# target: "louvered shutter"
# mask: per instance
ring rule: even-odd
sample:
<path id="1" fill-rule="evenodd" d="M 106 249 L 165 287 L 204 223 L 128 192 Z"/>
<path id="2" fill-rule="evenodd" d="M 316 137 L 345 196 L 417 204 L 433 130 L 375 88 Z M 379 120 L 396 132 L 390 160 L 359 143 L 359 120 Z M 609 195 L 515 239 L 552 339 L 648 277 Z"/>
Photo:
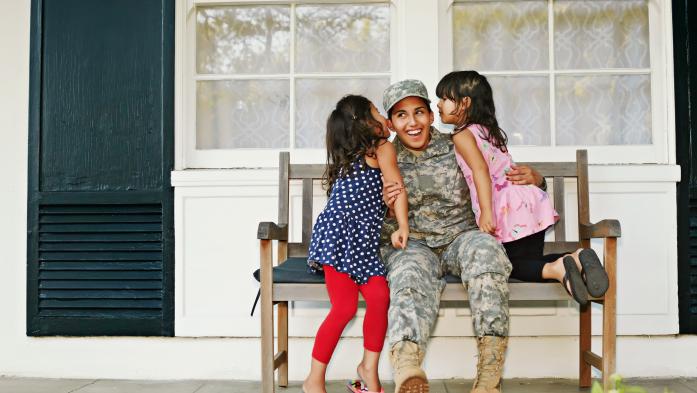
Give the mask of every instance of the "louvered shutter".
<path id="1" fill-rule="evenodd" d="M 32 29 L 28 224 L 27 331 L 28 335 L 173 335 L 173 191 L 169 183 L 173 160 L 172 72 L 173 1 L 146 0 L 34 0 L 32 6 Z"/>
<path id="2" fill-rule="evenodd" d="M 144 317 L 159 318 L 162 311 L 162 213 L 161 205 L 42 205 L 39 214 L 39 314 L 54 317 L 88 317 L 97 313 L 109 317 L 137 313 Z"/>

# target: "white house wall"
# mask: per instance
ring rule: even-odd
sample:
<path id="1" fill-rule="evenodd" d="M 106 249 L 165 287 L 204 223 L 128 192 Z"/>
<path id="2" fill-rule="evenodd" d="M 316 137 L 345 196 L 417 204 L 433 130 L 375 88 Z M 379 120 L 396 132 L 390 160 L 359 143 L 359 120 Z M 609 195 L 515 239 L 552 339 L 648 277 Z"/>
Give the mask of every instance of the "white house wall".
<path id="1" fill-rule="evenodd" d="M 4 51 L 0 65 L 0 273 L 0 375 L 75 378 L 132 378 L 177 379 L 190 378 L 259 379 L 259 320 L 248 314 L 257 287 L 250 275 L 257 262 L 256 221 L 276 219 L 276 170 L 235 171 L 175 174 L 177 252 L 176 257 L 176 338 L 118 337 L 26 337 L 26 301 L 27 155 L 30 1 L 4 1 L 0 17 L 0 47 Z M 677 167 L 663 166 L 592 167 L 591 172 L 591 218 L 613 217 L 622 220 L 623 236 L 619 244 L 619 278 L 618 329 L 623 336 L 618 339 L 618 371 L 628 376 L 697 376 L 693 353 L 697 352 L 697 337 L 678 336 L 676 260 L 675 187 Z M 513 332 L 505 374 L 509 377 L 575 377 L 577 369 L 577 340 L 574 336 L 575 309 L 552 304 L 548 307 L 514 307 Z M 472 377 L 474 366 L 474 342 L 470 337 L 467 310 L 447 309 L 440 320 L 426 360 L 426 368 L 432 378 Z M 325 309 L 303 306 L 292 310 L 291 335 L 290 350 L 290 379 L 303 379 L 309 362 L 313 332 Z M 343 339 L 329 373 L 330 380 L 351 377 L 362 346 L 358 338 Z M 348 336 L 357 336 L 360 319 L 349 328 Z M 385 378 L 391 378 L 385 357 L 381 365 Z"/>

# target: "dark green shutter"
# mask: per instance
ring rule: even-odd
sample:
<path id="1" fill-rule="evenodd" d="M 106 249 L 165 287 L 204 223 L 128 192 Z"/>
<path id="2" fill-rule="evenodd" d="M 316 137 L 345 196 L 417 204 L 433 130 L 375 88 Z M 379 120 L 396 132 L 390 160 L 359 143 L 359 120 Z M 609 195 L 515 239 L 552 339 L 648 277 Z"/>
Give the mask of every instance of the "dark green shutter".
<path id="1" fill-rule="evenodd" d="M 27 335 L 173 335 L 173 191 L 170 184 L 170 172 L 173 167 L 173 0 L 32 0 L 32 12 L 29 143 Z"/>
<path id="2" fill-rule="evenodd" d="M 689 0 L 673 0 L 673 25 L 676 127 L 676 151 L 677 161 L 681 168 L 681 180 L 677 187 L 678 237 L 678 275 L 679 297 L 680 333 L 697 334 L 697 27 L 697 3 Z"/>

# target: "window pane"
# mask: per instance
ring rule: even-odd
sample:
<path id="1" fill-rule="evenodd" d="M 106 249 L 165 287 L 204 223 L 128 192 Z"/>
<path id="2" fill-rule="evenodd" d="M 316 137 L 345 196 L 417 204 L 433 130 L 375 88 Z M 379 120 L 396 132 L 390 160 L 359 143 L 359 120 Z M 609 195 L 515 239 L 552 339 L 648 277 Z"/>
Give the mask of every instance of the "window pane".
<path id="1" fill-rule="evenodd" d="M 621 76 L 559 76 L 556 80 L 556 139 L 558 145 L 631 145 L 652 143 L 651 126 L 651 103 L 650 81 L 648 75 L 623 75 Z"/>
<path id="2" fill-rule="evenodd" d="M 197 149 L 262 148 L 283 148 L 289 146 L 289 80 L 240 80 L 238 81 L 198 81 L 197 86 L 197 144 Z"/>
<path id="3" fill-rule="evenodd" d="M 389 78 L 367 78 L 363 79 L 296 79 L 296 88 L 297 104 L 295 121 L 296 129 L 296 147 L 303 148 L 325 148 L 326 120 L 340 98 L 348 94 L 358 94 L 363 95 L 370 99 L 378 109 L 382 107 L 381 103 L 383 90 L 389 85 Z"/>
<path id="4" fill-rule="evenodd" d="M 198 8 L 196 30 L 197 72 L 201 74 L 266 73 L 289 73 L 290 11 L 289 6 L 256 6 L 252 7 L 238 6 L 236 7 L 212 7 Z"/>
<path id="5" fill-rule="evenodd" d="M 547 1 L 521 1 L 503 2 L 486 2 L 458 3 L 453 6 L 453 23 L 454 69 L 499 70 L 533 70 L 546 69 L 549 63 L 548 14 Z"/>
<path id="6" fill-rule="evenodd" d="M 371 72 L 390 71 L 389 8 L 387 4 L 376 5 L 329 5 L 297 6 L 296 11 L 297 20 L 296 65 L 296 72 Z"/>
<path id="7" fill-rule="evenodd" d="M 614 68 L 649 68 L 649 31 L 647 0 L 615 1 L 557 1 L 554 6 L 555 23 L 554 44 L 556 67 L 560 69 Z"/>
<path id="8" fill-rule="evenodd" d="M 549 79 L 546 75 L 542 77 L 516 76 L 487 76 L 493 90 L 496 110 L 496 116 L 500 126 L 506 133 L 510 145 L 534 145 L 541 146 L 550 145 L 550 117 Z"/>

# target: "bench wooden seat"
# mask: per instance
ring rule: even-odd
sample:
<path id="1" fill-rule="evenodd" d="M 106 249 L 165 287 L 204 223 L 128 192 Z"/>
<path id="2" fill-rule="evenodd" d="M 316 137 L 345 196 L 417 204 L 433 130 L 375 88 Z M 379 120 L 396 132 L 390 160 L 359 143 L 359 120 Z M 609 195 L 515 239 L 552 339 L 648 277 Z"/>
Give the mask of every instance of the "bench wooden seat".
<path id="1" fill-rule="evenodd" d="M 271 393 L 275 390 L 274 372 L 278 369 L 278 386 L 288 386 L 288 301 L 328 301 L 323 277 L 306 273 L 307 250 L 312 229 L 313 181 L 321 179 L 325 165 L 290 164 L 289 152 L 281 152 L 279 162 L 279 202 L 278 223 L 266 222 L 259 223 L 257 237 L 260 241 L 260 269 L 254 274 L 260 282 L 262 392 Z M 592 225 L 589 219 L 589 204 L 587 151 L 578 150 L 576 162 L 536 163 L 525 163 L 537 169 L 545 178 L 551 178 L 555 208 L 561 216 L 554 228 L 555 241 L 544 244 L 546 254 L 572 251 L 579 247 L 590 247 L 590 238 L 604 238 L 602 258 L 610 280 L 610 286 L 605 296 L 591 300 L 603 305 L 602 356 L 591 352 L 591 306 L 581 307 L 579 321 L 579 387 L 589 387 L 591 383 L 591 365 L 601 371 L 605 387 L 609 387 L 609 377 L 615 371 L 616 315 L 616 241 L 620 234 L 620 223 L 616 220 L 604 220 Z M 559 283 L 531 283 L 510 281 L 510 301 L 545 301 L 570 300 L 569 296 Z M 288 231 L 290 198 L 289 191 L 291 181 L 302 181 L 302 238 L 300 242 L 288 242 Z M 566 222 L 564 200 L 565 179 L 572 179 L 576 182 L 578 208 L 577 212 L 579 241 L 567 241 L 565 233 Z M 447 276 L 447 285 L 441 297 L 444 307 L 450 302 L 467 301 L 467 293 L 457 276 Z M 274 266 L 273 241 L 277 242 L 276 266 Z M 277 325 L 275 330 L 273 306 L 277 306 Z M 278 352 L 274 348 L 274 336 L 277 337 Z"/>

